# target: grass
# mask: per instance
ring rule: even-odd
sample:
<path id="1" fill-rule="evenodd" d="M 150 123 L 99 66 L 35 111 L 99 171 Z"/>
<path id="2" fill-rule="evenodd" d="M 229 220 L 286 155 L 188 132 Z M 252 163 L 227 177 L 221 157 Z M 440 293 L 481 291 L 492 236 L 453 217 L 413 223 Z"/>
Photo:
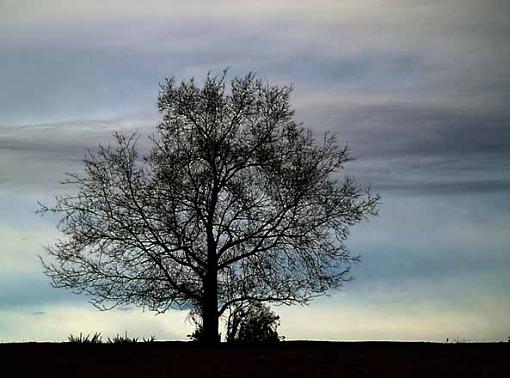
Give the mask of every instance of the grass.
<path id="1" fill-rule="evenodd" d="M 98 344 L 102 343 L 102 338 L 101 333 L 97 332 L 92 335 L 88 334 L 85 336 L 83 333 L 79 332 L 81 333 L 77 336 L 71 334 L 67 339 L 69 343 L 80 344 Z"/>
<path id="2" fill-rule="evenodd" d="M 103 343 L 102 337 L 100 331 L 93 334 L 83 334 L 81 331 L 79 335 L 70 335 L 67 340 L 69 343 L 76 344 L 99 344 Z M 129 337 L 126 330 L 124 336 L 118 334 L 111 338 L 107 338 L 106 343 L 109 344 L 131 344 L 139 342 L 139 338 L 135 337 Z M 151 336 L 148 338 L 143 338 L 141 342 L 146 343 L 152 343 L 156 341 L 155 336 Z"/>

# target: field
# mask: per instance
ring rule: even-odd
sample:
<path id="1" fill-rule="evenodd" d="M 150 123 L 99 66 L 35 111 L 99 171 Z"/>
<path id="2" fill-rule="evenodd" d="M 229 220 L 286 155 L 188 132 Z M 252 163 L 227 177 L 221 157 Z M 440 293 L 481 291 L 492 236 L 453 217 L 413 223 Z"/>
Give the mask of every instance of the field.
<path id="1" fill-rule="evenodd" d="M 0 344 L 0 359 L 3 364 L 0 376 L 5 377 L 203 377 L 457 377 L 490 377 L 505 376 L 509 369 L 510 343 L 464 343 L 454 344 L 378 342 L 309 342 L 289 341 L 274 345 L 221 345 L 213 349 L 191 343 L 179 342 L 160 342 L 117 345 L 107 344 L 88 345 L 65 343 L 36 343 Z"/>

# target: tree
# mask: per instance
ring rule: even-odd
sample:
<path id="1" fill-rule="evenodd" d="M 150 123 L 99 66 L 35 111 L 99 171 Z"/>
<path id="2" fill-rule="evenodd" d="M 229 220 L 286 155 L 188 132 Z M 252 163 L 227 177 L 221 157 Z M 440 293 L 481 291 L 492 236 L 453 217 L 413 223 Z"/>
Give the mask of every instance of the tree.
<path id="1" fill-rule="evenodd" d="M 351 264 L 359 259 L 351 255 L 344 245 L 350 226 L 376 212 L 378 196 L 362 189 L 350 178 L 339 180 L 338 173 L 350 158 L 346 147 L 339 147 L 334 136 L 326 134 L 320 141 L 294 121 L 289 99 L 292 88 L 288 86 L 271 86 L 253 74 L 233 78 L 228 84 L 225 72 L 218 76 L 208 75 L 203 85 L 197 85 L 193 79 L 176 84 L 173 79 L 167 79 L 161 87 L 158 102 L 162 120 L 151 139 L 153 147 L 141 157 L 137 149 L 137 137 L 115 134 L 115 142 L 88 153 L 84 160 L 84 172 L 77 174 L 68 174 L 64 184 L 75 186 L 75 194 L 57 196 L 53 206 L 42 205 L 41 212 L 56 212 L 63 237 L 47 249 L 48 257 L 43 259 L 44 270 L 54 286 L 88 294 L 96 306 L 105 309 L 128 304 L 145 306 L 154 311 L 163 312 L 170 308 L 192 308 L 201 315 L 204 340 L 211 343 L 218 341 L 218 319 L 231 307 L 246 301 L 269 302 L 284 304 L 305 303 L 348 280 Z"/>

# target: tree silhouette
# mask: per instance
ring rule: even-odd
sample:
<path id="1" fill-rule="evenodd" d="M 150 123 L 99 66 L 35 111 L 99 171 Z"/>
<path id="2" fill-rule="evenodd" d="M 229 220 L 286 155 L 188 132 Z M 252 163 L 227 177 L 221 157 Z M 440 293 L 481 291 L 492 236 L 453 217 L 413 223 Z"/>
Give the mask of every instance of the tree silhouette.
<path id="1" fill-rule="evenodd" d="M 347 148 L 339 147 L 333 135 L 326 135 L 320 141 L 294 121 L 289 99 L 292 88 L 288 86 L 271 86 L 253 74 L 234 78 L 227 83 L 225 72 L 218 76 L 208 75 L 203 85 L 197 85 L 193 79 L 176 84 L 173 79 L 167 79 L 161 87 L 158 102 L 162 120 L 152 138 L 153 148 L 142 157 L 137 151 L 136 138 L 115 133 L 115 143 L 99 147 L 84 158 L 84 173 L 68 174 L 64 184 L 77 186 L 75 194 L 57 196 L 54 206 L 41 206 L 41 211 L 57 213 L 63 237 L 47 248 L 48 256 L 43 259 L 44 270 L 54 286 L 89 294 L 96 306 L 105 309 L 128 304 L 145 306 L 154 311 L 163 312 L 170 308 L 193 308 L 202 318 L 203 339 L 211 344 L 218 341 L 218 319 L 234 305 L 247 301 L 282 303 L 305 303 L 348 280 L 350 265 L 359 258 L 350 254 L 343 243 L 348 235 L 350 226 L 376 212 L 378 196 L 362 189 L 349 178 L 340 180 L 337 174 L 350 159 Z"/>

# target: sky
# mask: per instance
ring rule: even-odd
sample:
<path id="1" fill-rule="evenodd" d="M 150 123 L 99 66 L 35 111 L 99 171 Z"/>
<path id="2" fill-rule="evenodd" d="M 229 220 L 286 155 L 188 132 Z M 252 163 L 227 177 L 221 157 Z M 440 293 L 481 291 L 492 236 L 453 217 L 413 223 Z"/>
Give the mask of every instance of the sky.
<path id="1" fill-rule="evenodd" d="M 62 189 L 59 183 L 65 172 L 79 172 L 85 151 L 109 140 L 114 131 L 151 131 L 160 119 L 155 105 L 160 83 L 167 77 L 203 79 L 209 69 L 216 73 L 227 67 L 232 76 L 254 71 L 272 84 L 293 84 L 294 117 L 317 135 L 332 130 L 342 143 L 348 143 L 356 160 L 346 165 L 346 172 L 382 196 L 379 216 L 353 227 L 347 246 L 363 260 L 353 268 L 354 281 L 305 307 L 272 307 L 281 317 L 280 333 L 290 339 L 357 340 L 500 341 L 510 336 L 510 38 L 510 3 L 505 0 L 292 0 L 250 1 L 86 0 L 0 0 L 0 341 L 64 341 L 69 334 L 102 332 L 104 336 L 127 333 L 139 337 L 155 336 L 158 340 L 184 340 L 192 329 L 183 310 L 158 315 L 136 307 L 100 312 L 84 297 L 51 287 L 42 273 L 39 257 L 58 236 L 55 218 L 36 216 L 37 201 L 50 202 Z"/>

